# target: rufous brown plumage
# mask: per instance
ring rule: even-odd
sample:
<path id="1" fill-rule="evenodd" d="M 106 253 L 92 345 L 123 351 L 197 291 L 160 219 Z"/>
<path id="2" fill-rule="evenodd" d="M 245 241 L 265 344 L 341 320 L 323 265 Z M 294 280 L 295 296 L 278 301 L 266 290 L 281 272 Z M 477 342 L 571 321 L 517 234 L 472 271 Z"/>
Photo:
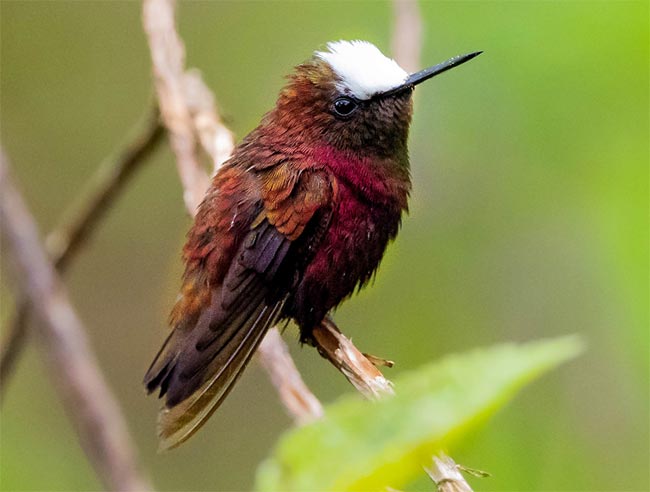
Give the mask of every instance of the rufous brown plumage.
<path id="1" fill-rule="evenodd" d="M 418 82 L 368 43 L 364 42 L 330 43 L 328 52 L 317 52 L 311 60 L 296 67 L 274 108 L 236 148 L 230 160 L 218 171 L 201 205 L 183 251 L 185 270 L 181 291 L 170 316 L 171 332 L 148 371 L 144 381 L 149 392 L 158 389 L 165 401 L 159 428 L 162 448 L 174 447 L 191 436 L 223 401 L 255 351 L 268 329 L 280 320 L 294 320 L 300 328 L 302 341 L 310 342 L 311 332 L 335 306 L 372 277 L 390 240 L 396 236 L 411 188 L 407 147 L 407 139 L 412 110 L 411 91 Z"/>

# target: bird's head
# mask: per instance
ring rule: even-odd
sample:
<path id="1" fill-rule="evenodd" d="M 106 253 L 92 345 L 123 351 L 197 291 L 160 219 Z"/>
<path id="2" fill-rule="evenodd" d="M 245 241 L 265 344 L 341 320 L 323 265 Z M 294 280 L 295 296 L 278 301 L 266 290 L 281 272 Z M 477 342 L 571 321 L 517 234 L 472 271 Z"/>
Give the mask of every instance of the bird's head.
<path id="1" fill-rule="evenodd" d="M 305 145 L 326 145 L 338 150 L 348 152 L 371 153 L 380 157 L 386 157 L 405 151 L 412 111 L 412 93 L 416 85 L 434 76 L 469 60 L 480 53 L 460 56 L 414 74 L 409 74 L 393 60 L 385 56 L 373 44 L 363 41 L 339 41 L 328 43 L 326 51 L 317 51 L 309 61 L 296 67 L 294 73 L 289 76 L 289 82 L 282 90 L 275 109 L 272 113 L 273 119 L 288 140 L 300 134 Z"/>

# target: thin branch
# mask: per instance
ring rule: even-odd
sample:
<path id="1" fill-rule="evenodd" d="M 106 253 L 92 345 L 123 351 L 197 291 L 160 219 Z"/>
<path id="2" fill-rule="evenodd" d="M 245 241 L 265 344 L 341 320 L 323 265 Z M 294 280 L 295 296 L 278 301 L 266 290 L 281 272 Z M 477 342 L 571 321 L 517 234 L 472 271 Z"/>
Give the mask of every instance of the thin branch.
<path id="1" fill-rule="evenodd" d="M 148 158 L 163 140 L 165 131 L 159 120 L 159 114 L 157 106 L 134 133 L 135 136 L 117 156 L 108 158 L 101 164 L 93 177 L 88 191 L 78 202 L 62 225 L 46 237 L 46 249 L 56 269 L 60 272 L 64 272 L 71 261 L 90 237 L 119 194 L 136 171 Z M 0 391 L 4 393 L 9 377 L 26 340 L 28 311 L 28 305 L 24 302 L 18 302 L 15 316 L 9 323 L 9 330 L 2 347 L 2 354 L 0 362 Z"/>
<path id="2" fill-rule="evenodd" d="M 186 98 L 185 59 L 185 48 L 175 28 L 175 14 L 174 5 L 171 0 L 143 0 L 143 25 L 148 38 L 153 65 L 154 81 L 164 123 L 169 131 L 171 147 L 176 157 L 177 166 L 183 189 L 186 208 L 194 215 L 208 188 L 210 182 L 198 159 L 197 142 L 192 115 Z"/>
<path id="3" fill-rule="evenodd" d="M 331 319 L 326 318 L 312 333 L 316 347 L 321 355 L 332 363 L 364 397 L 371 399 L 377 399 L 386 395 L 394 394 L 392 383 L 388 381 L 367 356 L 360 352 L 348 338 L 343 335 Z M 391 365 L 390 361 L 385 361 L 384 365 Z M 380 360 L 374 357 L 370 358 Z"/>
<path id="4" fill-rule="evenodd" d="M 203 149 L 211 158 L 213 165 L 213 173 L 217 171 L 225 161 L 229 159 L 234 149 L 234 135 L 223 123 L 218 116 L 218 112 L 213 94 L 205 84 L 198 70 L 189 69 L 184 75 L 184 89 L 189 111 L 192 117 L 194 125 Z"/>
<path id="5" fill-rule="evenodd" d="M 273 328 L 267 334 L 260 345 L 257 352 L 259 362 L 267 372 L 273 384 L 276 388 L 289 414 L 293 416 L 297 425 L 305 424 L 323 416 L 325 412 L 320 402 L 306 386 L 301 377 L 277 328 Z"/>
<path id="6" fill-rule="evenodd" d="M 164 140 L 165 132 L 164 126 L 160 122 L 160 114 L 156 106 L 141 127 L 134 131 L 134 138 L 121 150 L 117 158 L 110 157 L 101 164 L 91 183 L 89 192 L 79 200 L 79 205 L 75 207 L 63 225 L 52 232 L 46 239 L 47 249 L 57 269 L 65 270 L 67 263 L 85 243 L 116 198 L 141 164 L 147 160 L 160 143 Z"/>
<path id="7" fill-rule="evenodd" d="M 181 39 L 176 30 L 173 0 L 143 0 L 143 21 L 148 38 L 154 69 L 156 87 L 164 121 L 172 136 L 172 147 L 175 154 L 184 194 L 185 205 L 189 214 L 194 216 L 207 188 L 209 181 L 207 174 L 200 165 L 197 156 L 197 143 L 201 143 L 204 150 L 212 159 L 215 173 L 231 153 L 234 147 L 233 135 L 220 120 L 212 93 L 203 81 L 198 70 L 184 70 L 185 50 Z M 298 425 L 321 417 L 323 413 L 322 405 L 304 383 L 290 355 L 285 343 L 276 328 L 272 328 L 266 336 L 257 353 L 261 365 L 265 368 L 287 411 Z"/>
<path id="8" fill-rule="evenodd" d="M 140 491 L 152 489 L 148 481 L 139 474 L 135 459 L 135 452 L 118 406 L 105 382 L 87 342 L 84 327 L 70 303 L 65 289 L 60 281 L 39 240 L 37 228 L 20 195 L 11 182 L 8 173 L 9 166 L 4 152 L 0 148 L 0 227 L 14 261 L 15 271 L 14 283 L 29 301 L 39 319 L 38 332 L 60 395 L 76 428 L 81 444 L 104 485 L 111 490 L 122 491 Z"/>
<path id="9" fill-rule="evenodd" d="M 420 69 L 420 55 L 422 44 L 423 28 L 423 24 L 417 0 L 393 0 L 393 14 L 394 20 L 391 47 L 393 56 L 397 62 L 409 72 L 414 72 Z"/>

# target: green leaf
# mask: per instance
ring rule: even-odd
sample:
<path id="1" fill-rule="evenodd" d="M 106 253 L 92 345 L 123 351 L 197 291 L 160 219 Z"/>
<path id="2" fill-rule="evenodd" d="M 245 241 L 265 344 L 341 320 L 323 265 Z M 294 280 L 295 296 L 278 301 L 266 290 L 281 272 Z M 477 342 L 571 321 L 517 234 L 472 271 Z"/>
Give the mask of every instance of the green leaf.
<path id="1" fill-rule="evenodd" d="M 517 390 L 541 374 L 578 355 L 582 350 L 582 344 L 576 336 L 569 336 L 523 344 L 505 344 L 448 357 L 405 374 L 395 380 L 396 396 L 376 402 L 363 401 L 357 395 L 345 397 L 328 407 L 325 418 L 313 424 L 286 432 L 271 456 L 258 469 L 256 488 L 261 491 L 385 490 L 386 486 L 402 488 L 422 472 L 422 466 L 429 463 L 433 454 L 483 420 L 508 401 Z"/>

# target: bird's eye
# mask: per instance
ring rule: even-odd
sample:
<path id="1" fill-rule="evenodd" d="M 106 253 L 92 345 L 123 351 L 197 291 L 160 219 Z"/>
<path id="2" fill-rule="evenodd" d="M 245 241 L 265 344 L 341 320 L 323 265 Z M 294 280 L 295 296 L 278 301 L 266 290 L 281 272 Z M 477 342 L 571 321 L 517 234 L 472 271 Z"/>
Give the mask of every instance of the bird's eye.
<path id="1" fill-rule="evenodd" d="M 338 116 L 345 117 L 349 116 L 353 112 L 357 109 L 358 105 L 353 99 L 346 97 L 340 97 L 335 100 L 333 106 L 334 111 Z"/>

